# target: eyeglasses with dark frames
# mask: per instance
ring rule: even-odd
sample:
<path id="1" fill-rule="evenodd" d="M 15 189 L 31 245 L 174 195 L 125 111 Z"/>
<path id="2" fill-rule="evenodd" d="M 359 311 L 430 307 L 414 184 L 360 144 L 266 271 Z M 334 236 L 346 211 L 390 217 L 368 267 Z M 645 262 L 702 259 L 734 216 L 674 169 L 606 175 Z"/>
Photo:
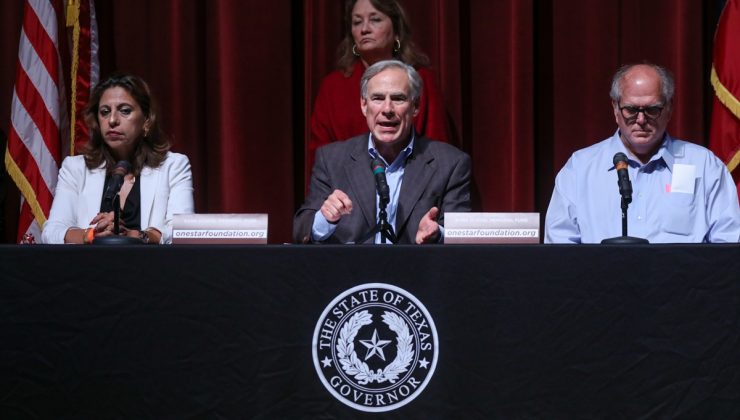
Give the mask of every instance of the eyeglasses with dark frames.
<path id="1" fill-rule="evenodd" d="M 622 115 L 626 120 L 632 120 L 636 119 L 639 113 L 642 112 L 644 116 L 648 119 L 654 120 L 660 117 L 662 111 L 664 107 L 663 105 L 652 105 L 647 107 L 625 106 L 620 106 L 619 108 Z"/>

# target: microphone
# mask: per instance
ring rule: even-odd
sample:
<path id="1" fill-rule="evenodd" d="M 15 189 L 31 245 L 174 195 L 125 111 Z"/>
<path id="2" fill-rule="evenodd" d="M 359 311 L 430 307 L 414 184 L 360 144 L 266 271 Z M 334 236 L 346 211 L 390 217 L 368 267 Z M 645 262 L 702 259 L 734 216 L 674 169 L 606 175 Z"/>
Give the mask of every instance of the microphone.
<path id="1" fill-rule="evenodd" d="M 104 193 L 103 200 L 106 211 L 113 211 L 113 199 L 119 192 L 123 184 L 125 175 L 131 171 L 131 166 L 129 162 L 122 160 L 117 163 L 114 168 L 111 175 L 111 179 Z"/>
<path id="2" fill-rule="evenodd" d="M 613 158 L 613 163 L 617 172 L 618 178 L 618 185 L 620 193 L 624 201 L 628 204 L 632 202 L 632 187 L 628 172 L 628 163 L 627 156 L 621 152 L 617 152 Z"/>
<path id="3" fill-rule="evenodd" d="M 114 211 L 113 224 L 114 222 L 113 235 L 109 236 L 97 237 L 93 240 L 93 245 L 122 245 L 143 244 L 142 240 L 138 238 L 127 236 L 120 236 L 120 220 L 121 212 L 119 200 L 117 198 L 124 181 L 124 177 L 131 172 L 132 167 L 130 163 L 122 160 L 116 163 L 112 171 L 110 180 L 103 196 L 103 204 L 100 211 L 107 212 Z"/>
<path id="4" fill-rule="evenodd" d="M 645 244 L 649 243 L 646 239 L 628 236 L 628 218 L 627 213 L 629 204 L 632 200 L 632 186 L 629 179 L 628 168 L 628 163 L 627 156 L 623 153 L 619 152 L 614 155 L 613 162 L 615 168 L 618 176 L 618 185 L 620 193 L 622 197 L 621 202 L 621 208 L 622 236 L 604 239 L 600 242 L 603 244 Z"/>
<path id="5" fill-rule="evenodd" d="M 386 177 L 386 169 L 385 165 L 380 158 L 374 158 L 371 163 L 371 167 L 375 178 L 377 190 L 379 195 L 382 208 L 390 202 L 390 192 Z"/>

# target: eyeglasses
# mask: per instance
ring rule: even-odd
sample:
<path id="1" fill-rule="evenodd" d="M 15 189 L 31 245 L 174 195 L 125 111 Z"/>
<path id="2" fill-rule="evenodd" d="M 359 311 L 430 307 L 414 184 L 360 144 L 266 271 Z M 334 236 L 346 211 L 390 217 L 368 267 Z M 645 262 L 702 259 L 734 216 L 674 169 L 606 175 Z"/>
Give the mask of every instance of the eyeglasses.
<path id="1" fill-rule="evenodd" d="M 632 120 L 636 119 L 639 113 L 642 112 L 644 116 L 648 119 L 654 120 L 660 117 L 662 111 L 664 107 L 663 105 L 654 105 L 645 107 L 627 106 L 620 106 L 619 108 L 622 115 L 626 120 Z"/>

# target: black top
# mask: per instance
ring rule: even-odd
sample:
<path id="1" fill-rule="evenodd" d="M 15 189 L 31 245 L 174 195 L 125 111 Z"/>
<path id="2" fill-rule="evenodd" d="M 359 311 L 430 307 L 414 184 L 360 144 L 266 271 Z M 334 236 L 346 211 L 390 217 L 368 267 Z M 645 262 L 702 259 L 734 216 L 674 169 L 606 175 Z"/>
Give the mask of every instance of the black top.
<path id="1" fill-rule="evenodd" d="M 136 177 L 132 188 L 128 195 L 120 216 L 120 220 L 121 226 L 129 230 L 141 230 L 141 203 L 139 177 Z M 108 212 L 113 210 L 111 203 L 106 203 L 104 199 L 101 199 L 101 212 Z M 106 177 L 105 184 L 103 190 L 103 196 L 109 185 L 111 181 L 111 177 L 109 173 Z"/>

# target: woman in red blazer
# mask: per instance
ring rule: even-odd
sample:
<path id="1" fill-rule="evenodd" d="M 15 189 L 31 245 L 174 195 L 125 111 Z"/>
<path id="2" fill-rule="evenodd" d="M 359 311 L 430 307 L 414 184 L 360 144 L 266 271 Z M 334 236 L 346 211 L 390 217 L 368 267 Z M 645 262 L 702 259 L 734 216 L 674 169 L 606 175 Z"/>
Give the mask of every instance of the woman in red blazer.
<path id="1" fill-rule="evenodd" d="M 447 122 L 447 116 L 442 97 L 433 75 L 428 68 L 428 57 L 419 51 L 411 39 L 411 31 L 404 11 L 397 0 L 347 0 L 345 6 L 344 20 L 347 34 L 338 47 L 338 68 L 323 79 L 316 100 L 311 119 L 311 135 L 309 140 L 308 155 L 309 169 L 313 166 L 316 148 L 331 142 L 345 140 L 368 131 L 367 122 L 360 109 L 360 79 L 365 69 L 376 62 L 394 58 L 414 66 L 422 77 L 424 83 L 419 112 L 414 122 L 417 134 L 433 139 L 451 143 L 452 137 Z"/>

